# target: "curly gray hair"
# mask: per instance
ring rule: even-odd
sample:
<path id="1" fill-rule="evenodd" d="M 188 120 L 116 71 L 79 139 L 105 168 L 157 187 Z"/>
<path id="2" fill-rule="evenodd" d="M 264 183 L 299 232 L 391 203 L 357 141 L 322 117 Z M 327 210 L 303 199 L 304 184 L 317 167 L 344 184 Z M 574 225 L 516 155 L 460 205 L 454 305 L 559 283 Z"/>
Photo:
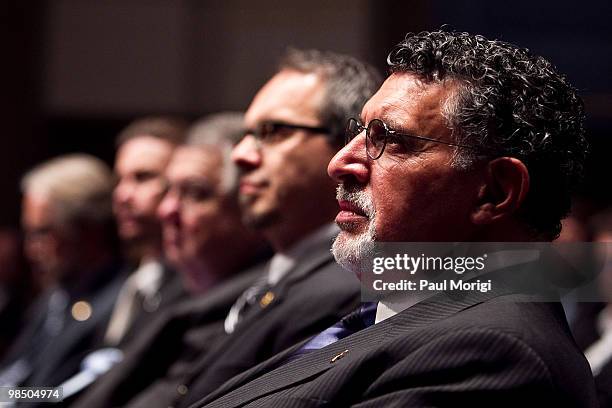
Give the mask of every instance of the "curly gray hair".
<path id="1" fill-rule="evenodd" d="M 524 162 L 530 172 L 530 187 L 521 215 L 543 240 L 557 237 L 561 229 L 560 220 L 569 213 L 572 192 L 581 177 L 588 149 L 583 124 L 585 115 L 583 105 L 575 90 L 549 61 L 514 45 L 466 33 L 435 31 L 410 34 L 389 53 L 387 61 L 391 71 L 414 73 L 426 81 L 454 81 L 459 84 L 457 92 L 446 102 L 444 115 L 458 143 L 482 147 L 490 155 L 515 157 Z M 455 164 L 461 167 L 473 163 L 476 158 L 472 151 L 458 151 Z"/>

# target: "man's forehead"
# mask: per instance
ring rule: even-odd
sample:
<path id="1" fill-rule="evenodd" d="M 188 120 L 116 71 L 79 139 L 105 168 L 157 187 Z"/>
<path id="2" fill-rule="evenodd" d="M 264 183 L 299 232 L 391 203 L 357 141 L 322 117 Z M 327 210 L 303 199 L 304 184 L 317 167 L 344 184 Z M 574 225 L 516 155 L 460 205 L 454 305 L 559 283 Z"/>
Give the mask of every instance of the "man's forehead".
<path id="1" fill-rule="evenodd" d="M 390 125 L 404 117 L 409 117 L 414 114 L 416 110 L 430 113 L 440 113 L 444 103 L 454 90 L 455 85 L 451 82 L 425 82 L 415 75 L 408 73 L 395 73 L 387 78 L 381 87 L 371 99 L 364 106 L 361 117 L 362 121 L 367 122 L 375 118 L 382 119 Z"/>
<path id="2" fill-rule="evenodd" d="M 253 100 L 245 115 L 245 122 L 248 127 L 266 120 L 295 121 L 297 117 L 302 117 L 310 123 L 317 119 L 319 107 L 323 98 L 324 88 L 320 75 L 313 73 L 305 73 L 294 70 L 285 69 L 280 71 L 262 87 Z"/>
<path id="3" fill-rule="evenodd" d="M 46 222 L 51 215 L 51 200 L 48 194 L 32 192 L 34 193 L 25 193 L 23 198 L 22 221 L 23 223 L 29 225 L 37 225 Z"/>
<path id="4" fill-rule="evenodd" d="M 195 177 L 202 177 L 207 178 L 211 177 L 213 173 L 216 173 L 221 166 L 222 159 L 220 150 L 212 146 L 203 147 L 201 146 L 181 146 L 175 150 L 166 170 L 166 175 L 170 178 Z"/>
<path id="5" fill-rule="evenodd" d="M 128 154 L 132 154 L 136 155 L 142 152 L 165 152 L 173 150 L 174 146 L 173 144 L 165 140 L 152 136 L 144 134 L 130 139 L 125 142 L 119 147 L 118 154 L 119 156 Z"/>
<path id="6" fill-rule="evenodd" d="M 122 172 L 140 169 L 156 169 L 163 168 L 166 164 L 170 157 L 175 146 L 164 140 L 149 136 L 140 136 L 126 141 L 119 149 L 117 153 L 117 159 L 115 165 L 116 170 Z"/>

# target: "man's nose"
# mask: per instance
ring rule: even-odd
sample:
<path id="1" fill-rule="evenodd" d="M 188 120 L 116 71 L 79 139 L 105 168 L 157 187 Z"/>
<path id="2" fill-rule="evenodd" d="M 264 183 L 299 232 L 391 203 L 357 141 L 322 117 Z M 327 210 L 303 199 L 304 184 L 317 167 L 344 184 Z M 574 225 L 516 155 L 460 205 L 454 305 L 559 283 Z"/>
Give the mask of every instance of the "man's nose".
<path id="1" fill-rule="evenodd" d="M 157 213 L 158 217 L 162 222 L 171 223 L 177 223 L 179 219 L 179 211 L 180 203 L 178 197 L 172 191 L 168 191 L 160 203 L 157 209 Z"/>
<path id="2" fill-rule="evenodd" d="M 365 135 L 363 131 L 362 133 L 356 136 L 333 157 L 328 166 L 328 175 L 338 183 L 352 179 L 360 184 L 367 183 L 369 176 L 369 160 L 365 151 Z"/>
<path id="3" fill-rule="evenodd" d="M 125 181 L 120 181 L 116 186 L 113 192 L 113 200 L 117 204 L 122 204 L 128 201 L 132 194 L 133 188 Z"/>
<path id="4" fill-rule="evenodd" d="M 239 167 L 245 169 L 250 169 L 255 168 L 261 165 L 262 156 L 261 155 L 260 147 L 256 139 L 251 135 L 247 135 L 232 149 L 232 161 Z"/>

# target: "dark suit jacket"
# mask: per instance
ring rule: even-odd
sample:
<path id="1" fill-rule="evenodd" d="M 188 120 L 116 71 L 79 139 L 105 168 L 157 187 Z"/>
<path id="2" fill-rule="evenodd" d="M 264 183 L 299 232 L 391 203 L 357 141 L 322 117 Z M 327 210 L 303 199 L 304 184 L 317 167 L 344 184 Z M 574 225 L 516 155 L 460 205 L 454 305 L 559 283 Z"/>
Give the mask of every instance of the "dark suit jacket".
<path id="1" fill-rule="evenodd" d="M 227 380 L 291 346 L 318 333 L 331 325 L 358 306 L 359 302 L 359 282 L 353 274 L 341 268 L 334 260 L 328 245 L 316 252 L 312 253 L 282 280 L 273 291 L 275 297 L 270 305 L 262 309 L 237 326 L 236 331 L 222 342 L 192 368 L 192 379 L 188 380 L 189 392 L 176 406 L 187 406 L 201 397 L 214 391 Z"/>
<path id="2" fill-rule="evenodd" d="M 188 295 L 184 288 L 183 282 L 180 275 L 166 264 L 162 264 L 163 272 L 161 283 L 158 291 L 152 299 L 142 299 L 137 308 L 134 319 L 131 323 L 129 328 L 124 336 L 121 340 L 118 346 L 122 348 L 130 342 L 132 338 L 138 336 L 144 328 L 157 318 L 160 313 L 177 303 L 184 300 Z"/>
<path id="3" fill-rule="evenodd" d="M 222 334 L 222 322 L 234 301 L 264 271 L 260 265 L 226 281 L 208 291 L 205 295 L 178 303 L 160 314 L 125 346 L 123 361 L 94 383 L 72 406 L 92 408 L 96 407 L 105 408 L 116 406 L 124 406 L 130 399 L 156 380 L 163 377 L 171 364 L 179 358 L 182 351 L 183 337 L 190 328 L 197 327 L 207 330 L 211 344 L 216 336 Z"/>
<path id="4" fill-rule="evenodd" d="M 203 395 L 237 374 L 253 366 L 292 345 L 322 330 L 353 309 L 359 302 L 359 284 L 354 276 L 337 265 L 329 251 L 330 242 L 321 242 L 317 248 L 300 259 L 293 270 L 289 271 L 272 290 L 275 298 L 267 306 L 251 314 L 238 324 L 233 334 L 216 339 L 191 363 L 174 373 L 175 361 L 181 357 L 179 348 L 160 341 L 141 357 L 149 365 L 158 363 L 169 369 L 152 382 L 148 388 L 136 395 L 142 389 L 145 382 L 128 373 L 116 377 L 114 386 L 106 387 L 107 378 L 102 378 L 83 399 L 77 401 L 77 407 L 87 408 L 121 406 L 153 408 L 174 405 L 187 404 L 183 397 Z M 186 334 L 198 327 L 186 325 L 174 332 L 175 341 L 181 342 L 180 329 Z M 233 297 L 231 304 L 239 297 L 241 291 Z M 106 377 L 115 376 L 112 369 Z M 189 391 L 185 396 L 185 384 Z"/>
<path id="5" fill-rule="evenodd" d="M 586 302 L 577 304 L 576 318 L 572 326 L 572 331 L 578 345 L 581 350 L 585 351 L 594 343 L 600 339 L 600 334 L 597 327 L 597 322 L 600 312 L 605 308 L 606 304 L 601 302 Z M 612 361 L 608 361 L 599 372 L 595 379 L 596 388 L 601 408 L 612 407 Z"/>
<path id="6" fill-rule="evenodd" d="M 62 335 L 53 340 L 46 348 L 40 359 L 33 374 L 24 385 L 58 385 L 70 378 L 80 371 L 82 362 L 86 355 L 105 346 L 103 339 L 119 293 L 127 275 L 124 268 L 114 280 L 92 298 L 92 308 L 95 312 L 87 322 L 72 322 L 63 331 Z M 170 307 L 180 299 L 186 296 L 179 275 L 164 264 L 162 282 L 153 302 L 143 300 L 138 306 L 137 315 L 119 345 L 121 349 L 132 337 L 136 337 L 154 318 L 160 312 Z M 27 404 L 34 406 L 32 402 Z"/>
<path id="7" fill-rule="evenodd" d="M 43 295 L 39 301 L 33 306 L 32 314 L 34 318 L 24 330 L 12 350 L 7 365 L 16 360 L 23 358 L 27 360 L 31 369 L 31 374 L 18 385 L 27 386 L 56 386 L 78 370 L 82 353 L 94 346 L 100 335 L 106 325 L 124 277 L 118 273 L 119 268 L 115 263 L 90 274 L 94 277 L 89 284 L 69 296 L 68 303 L 63 312 L 65 323 L 58 334 L 50 334 L 45 330 L 50 293 Z M 90 317 L 84 321 L 77 321 L 72 318 L 70 308 L 73 303 L 79 300 L 85 300 L 90 304 L 92 312 Z"/>
<path id="8" fill-rule="evenodd" d="M 585 407 L 596 406 L 592 377 L 585 359 L 579 352 L 569 333 L 563 312 L 559 304 L 526 302 L 525 297 L 493 291 L 486 294 L 472 293 L 462 299 L 452 300 L 444 294 L 434 296 L 392 317 L 319 350 L 287 363 L 286 358 L 299 348 L 299 344 L 227 382 L 218 390 L 196 403 L 193 407 L 337 407 L 351 406 L 366 407 L 449 406 L 455 407 L 544 406 L 567 407 Z"/>

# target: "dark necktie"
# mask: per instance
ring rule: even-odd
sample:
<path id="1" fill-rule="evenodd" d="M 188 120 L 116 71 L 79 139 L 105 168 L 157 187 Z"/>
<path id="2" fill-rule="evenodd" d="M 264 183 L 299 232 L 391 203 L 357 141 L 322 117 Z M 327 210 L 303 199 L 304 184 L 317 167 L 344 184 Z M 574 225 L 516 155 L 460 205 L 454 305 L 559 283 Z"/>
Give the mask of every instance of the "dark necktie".
<path id="1" fill-rule="evenodd" d="M 369 302 L 363 303 L 355 310 L 330 327 L 321 332 L 306 343 L 286 360 L 285 363 L 293 360 L 309 352 L 320 349 L 348 336 L 357 332 L 374 324 L 376 315 L 377 302 Z"/>

